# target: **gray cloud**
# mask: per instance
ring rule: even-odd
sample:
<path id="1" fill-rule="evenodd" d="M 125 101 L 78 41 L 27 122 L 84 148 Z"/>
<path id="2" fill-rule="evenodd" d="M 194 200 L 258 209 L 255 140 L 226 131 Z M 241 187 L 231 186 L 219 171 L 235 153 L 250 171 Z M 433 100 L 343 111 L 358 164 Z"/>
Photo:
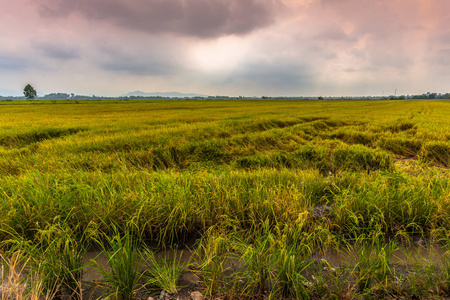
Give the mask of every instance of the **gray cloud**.
<path id="1" fill-rule="evenodd" d="M 445 68 L 445 70 L 448 74 L 448 66 L 450 66 L 450 48 L 446 48 L 448 49 L 441 49 L 433 52 L 427 59 L 435 68 Z"/>
<path id="2" fill-rule="evenodd" d="M 156 76 L 164 76 L 169 75 L 176 71 L 179 72 L 182 67 L 175 61 L 170 59 L 170 55 L 168 52 L 166 55 L 159 53 L 155 53 L 159 51 L 148 51 L 148 53 L 130 53 L 122 49 L 102 48 L 99 56 L 95 58 L 95 63 L 102 69 L 108 71 L 113 71 L 124 72 L 133 75 Z"/>
<path id="3" fill-rule="evenodd" d="M 450 64 L 450 31 L 447 24 L 450 22 L 450 18 L 446 18 L 441 20 L 435 28 L 435 29 L 428 37 L 426 44 L 426 53 L 424 54 L 426 61 L 430 63 L 433 67 L 433 69 L 445 69 L 441 70 L 448 73 L 447 69 Z"/>
<path id="4" fill-rule="evenodd" d="M 56 59 L 65 60 L 78 58 L 80 57 L 78 49 L 74 47 L 52 43 L 37 43 L 33 45 L 35 49 L 36 49 L 42 52 L 45 56 Z"/>
<path id="5" fill-rule="evenodd" d="M 314 88 L 314 75 L 310 66 L 297 64 L 289 61 L 274 61 L 270 62 L 256 62 L 247 64 L 229 74 L 224 83 L 243 87 L 256 88 L 262 91 L 274 93 L 281 95 L 288 95 L 294 93 L 301 94 L 302 90 Z"/>
<path id="6" fill-rule="evenodd" d="M 17 56 L 6 54 L 0 54 L 0 70 L 15 71 L 22 71 L 28 68 L 29 64 L 28 60 L 19 56 Z"/>
<path id="7" fill-rule="evenodd" d="M 76 13 L 92 20 L 103 20 L 125 28 L 155 34 L 172 33 L 178 35 L 202 38 L 212 38 L 224 35 L 241 35 L 249 33 L 256 29 L 268 26 L 274 22 L 274 13 L 283 6 L 281 0 L 267 0 L 263 1 L 255 0 L 135 0 L 126 1 L 122 0 L 81 0 L 75 1 L 51 0 L 41 5 L 41 15 L 53 18 L 66 16 L 70 14 Z"/>

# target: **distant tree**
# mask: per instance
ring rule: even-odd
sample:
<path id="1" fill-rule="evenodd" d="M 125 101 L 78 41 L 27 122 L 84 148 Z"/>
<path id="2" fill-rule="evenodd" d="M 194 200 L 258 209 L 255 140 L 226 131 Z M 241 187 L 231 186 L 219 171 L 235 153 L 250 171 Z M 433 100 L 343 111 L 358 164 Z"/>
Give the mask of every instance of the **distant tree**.
<path id="1" fill-rule="evenodd" d="M 23 92 L 26 98 L 30 100 L 34 99 L 37 95 L 37 93 L 35 89 L 29 84 L 28 83 L 25 87 Z"/>
<path id="2" fill-rule="evenodd" d="M 64 99 L 68 99 L 70 96 L 69 94 L 65 93 L 61 93 L 57 92 L 59 93 L 53 93 L 47 94 L 42 97 L 45 99 L 60 99 L 60 100 Z"/>
<path id="3" fill-rule="evenodd" d="M 323 100 L 325 99 L 321 96 L 317 98 L 319 99 L 317 100 Z"/>

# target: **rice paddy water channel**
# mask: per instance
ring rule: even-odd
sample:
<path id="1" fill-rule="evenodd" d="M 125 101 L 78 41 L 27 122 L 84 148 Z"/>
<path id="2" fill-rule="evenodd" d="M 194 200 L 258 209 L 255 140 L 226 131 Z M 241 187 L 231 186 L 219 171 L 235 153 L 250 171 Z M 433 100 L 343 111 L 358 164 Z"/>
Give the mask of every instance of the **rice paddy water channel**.
<path id="1" fill-rule="evenodd" d="M 414 245 L 404 246 L 395 246 L 387 262 L 392 275 L 392 280 L 411 275 L 433 266 L 436 272 L 448 264 L 445 259 L 446 251 L 439 245 L 426 244 L 420 241 Z M 312 255 L 311 267 L 305 270 L 303 275 L 306 279 L 304 284 L 311 287 L 320 275 L 328 272 L 336 276 L 340 276 L 342 281 L 353 280 L 354 273 L 361 261 L 361 249 L 356 247 L 349 247 L 343 250 L 331 250 L 321 254 L 316 253 Z M 82 279 L 82 288 L 85 298 L 88 299 L 105 294 L 105 279 L 99 271 L 99 267 L 107 271 L 111 271 L 107 257 L 100 251 L 88 251 L 83 259 L 85 267 Z M 176 260 L 183 268 L 178 284 L 186 289 L 195 290 L 200 288 L 202 284 L 202 279 L 195 270 L 196 253 L 187 249 L 181 250 L 169 250 L 159 252 L 155 255 L 157 259 L 163 259 Z M 10 271 L 4 261 L 1 268 L 3 281 L 0 290 L 3 295 L 13 294 L 12 289 L 17 289 L 16 294 L 21 289 L 26 289 L 26 285 L 12 287 L 8 280 L 9 276 L 8 272 L 19 274 L 21 279 L 26 278 L 26 273 L 31 271 L 20 264 Z M 230 256 L 224 264 L 224 272 L 241 272 L 242 268 L 248 268 L 238 254 Z M 142 255 L 138 260 L 136 267 L 141 272 L 145 272 L 150 267 Z M 363 259 L 370 259 L 381 254 L 379 248 L 374 247 L 365 249 L 372 254 Z M 152 294 L 148 291 L 140 295 Z"/>

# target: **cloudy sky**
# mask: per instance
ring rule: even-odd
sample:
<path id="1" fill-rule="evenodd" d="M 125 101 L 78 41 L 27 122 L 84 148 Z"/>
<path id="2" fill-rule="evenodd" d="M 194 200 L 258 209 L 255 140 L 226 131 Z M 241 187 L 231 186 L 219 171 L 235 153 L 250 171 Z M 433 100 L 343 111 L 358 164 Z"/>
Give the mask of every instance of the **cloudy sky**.
<path id="1" fill-rule="evenodd" d="M 0 0 L 0 94 L 21 92 L 26 83 L 31 83 L 41 95 L 53 92 L 63 92 L 90 95 L 118 96 L 136 90 L 151 92 L 190 92 L 213 95 L 254 96 L 287 96 L 304 95 L 319 96 L 364 95 L 390 95 L 397 89 L 399 94 L 413 94 L 431 92 L 450 92 L 450 0 Z"/>

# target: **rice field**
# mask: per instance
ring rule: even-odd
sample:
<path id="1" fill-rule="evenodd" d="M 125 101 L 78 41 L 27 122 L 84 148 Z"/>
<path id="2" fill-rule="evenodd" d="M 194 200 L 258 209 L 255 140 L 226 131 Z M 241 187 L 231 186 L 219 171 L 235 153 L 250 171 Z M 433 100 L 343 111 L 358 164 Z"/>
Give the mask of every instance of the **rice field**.
<path id="1" fill-rule="evenodd" d="M 109 267 L 97 266 L 101 273 L 102 298 L 110 295 L 116 299 L 135 299 L 158 295 L 163 290 L 181 300 L 187 287 L 179 283 L 182 272 L 194 274 L 199 280 L 195 287 L 210 299 L 358 299 L 437 298 L 450 296 L 450 101 L 411 101 L 211 100 L 161 100 L 157 101 L 31 101 L 0 102 L 0 234 L 3 284 L 16 288 L 0 289 L 3 299 L 89 299 L 83 293 L 86 252 L 99 249 L 108 259 Z M 186 261 L 162 255 L 173 249 L 188 251 L 190 259 Z M 19 279 L 28 281 L 27 289 L 18 283 Z"/>

